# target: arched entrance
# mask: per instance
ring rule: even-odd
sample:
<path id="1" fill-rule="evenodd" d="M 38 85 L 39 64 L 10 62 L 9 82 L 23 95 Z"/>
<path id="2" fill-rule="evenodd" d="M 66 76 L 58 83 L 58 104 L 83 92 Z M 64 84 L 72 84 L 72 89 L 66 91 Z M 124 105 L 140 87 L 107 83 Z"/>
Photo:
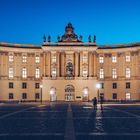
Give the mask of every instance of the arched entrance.
<path id="1" fill-rule="evenodd" d="M 84 87 L 86 88 L 83 88 L 82 99 L 84 101 L 88 101 L 89 97 L 89 91 L 88 87 Z"/>
<path id="2" fill-rule="evenodd" d="M 56 92 L 56 88 L 52 87 L 50 90 L 50 101 L 56 101 L 57 99 Z"/>
<path id="3" fill-rule="evenodd" d="M 75 91 L 74 86 L 72 85 L 67 85 L 65 88 L 65 101 L 74 101 L 75 97 L 75 93 L 74 95 Z"/>

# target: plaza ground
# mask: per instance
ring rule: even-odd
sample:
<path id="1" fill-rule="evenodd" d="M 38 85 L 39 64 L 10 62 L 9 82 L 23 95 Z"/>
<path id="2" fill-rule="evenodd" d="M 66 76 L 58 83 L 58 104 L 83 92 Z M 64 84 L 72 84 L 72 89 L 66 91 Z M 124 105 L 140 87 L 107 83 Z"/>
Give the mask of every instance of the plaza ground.
<path id="1" fill-rule="evenodd" d="M 22 140 L 31 139 L 38 139 L 43 140 L 41 139 L 52 140 L 95 140 L 131 140 L 140 139 L 140 104 L 105 104 L 102 111 L 99 104 L 97 111 L 94 110 L 92 104 L 89 102 L 63 102 L 57 103 L 52 102 L 50 103 L 44 103 L 42 104 L 38 103 L 6 104 L 0 104 L 0 140 L 4 139 L 6 140 L 13 139 L 17 140 L 18 139 Z"/>

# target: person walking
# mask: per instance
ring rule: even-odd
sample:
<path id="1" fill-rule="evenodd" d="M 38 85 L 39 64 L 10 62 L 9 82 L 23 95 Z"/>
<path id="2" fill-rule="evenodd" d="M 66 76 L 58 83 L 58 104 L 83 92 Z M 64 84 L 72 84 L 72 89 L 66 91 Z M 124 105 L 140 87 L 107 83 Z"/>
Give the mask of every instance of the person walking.
<path id="1" fill-rule="evenodd" d="M 97 110 L 97 98 L 95 96 L 92 101 L 93 102 L 94 110 Z"/>

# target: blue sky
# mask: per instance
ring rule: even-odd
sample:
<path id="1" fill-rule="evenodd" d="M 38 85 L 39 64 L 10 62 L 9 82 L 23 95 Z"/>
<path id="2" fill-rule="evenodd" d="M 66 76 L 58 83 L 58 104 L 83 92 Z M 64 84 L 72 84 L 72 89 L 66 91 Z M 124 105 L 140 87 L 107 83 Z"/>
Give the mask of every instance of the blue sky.
<path id="1" fill-rule="evenodd" d="M 140 42 L 140 0 L 0 0 L 0 42 L 20 43 L 25 44 L 42 44 L 43 40 L 42 38 L 45 33 L 46 36 L 51 35 L 51 40 L 56 43 L 58 35 L 62 36 L 64 33 L 64 29 L 68 22 L 72 23 L 75 29 L 75 32 L 78 36 L 81 35 L 83 36 L 83 41 L 88 42 L 88 35 L 92 36 L 96 35 L 97 39 L 97 44 L 114 44 L 125 43 Z"/>

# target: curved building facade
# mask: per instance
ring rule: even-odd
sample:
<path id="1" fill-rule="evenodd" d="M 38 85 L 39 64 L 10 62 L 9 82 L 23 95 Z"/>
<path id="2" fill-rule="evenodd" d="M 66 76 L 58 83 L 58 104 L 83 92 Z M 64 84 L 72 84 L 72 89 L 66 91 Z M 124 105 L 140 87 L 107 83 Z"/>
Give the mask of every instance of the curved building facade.
<path id="1" fill-rule="evenodd" d="M 101 46 L 96 44 L 96 37 L 92 40 L 90 36 L 88 38 L 88 42 L 86 43 L 82 41 L 82 36 L 78 37 L 74 32 L 74 28 L 70 22 L 65 29 L 65 33 L 61 38 L 58 35 L 57 42 L 51 42 L 51 38 L 49 35 L 47 39 L 44 35 L 44 41 L 43 45 L 31 45 L 0 43 L 0 101 L 68 101 L 86 101 L 90 100 L 94 97 L 100 98 L 101 95 L 105 100 L 140 100 L 140 43 L 128 44 L 112 45 L 107 45 Z"/>

